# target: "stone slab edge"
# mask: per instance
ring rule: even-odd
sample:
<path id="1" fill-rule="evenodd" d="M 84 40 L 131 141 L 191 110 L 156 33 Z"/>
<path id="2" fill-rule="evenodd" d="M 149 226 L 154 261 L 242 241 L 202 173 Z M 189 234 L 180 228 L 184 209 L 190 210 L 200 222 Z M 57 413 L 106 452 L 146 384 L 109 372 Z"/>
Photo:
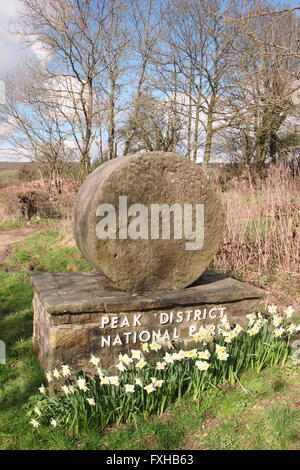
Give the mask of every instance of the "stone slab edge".
<path id="1" fill-rule="evenodd" d="M 31 276 L 31 283 L 41 302 L 48 314 L 57 315 L 68 313 L 112 313 L 172 307 L 189 305 L 214 304 L 239 301 L 249 299 L 260 299 L 266 295 L 265 291 L 251 284 L 243 282 L 207 270 L 192 286 L 178 291 L 166 291 L 146 292 L 137 294 L 124 292 L 115 287 L 110 280 L 100 273 L 35 274 Z"/>

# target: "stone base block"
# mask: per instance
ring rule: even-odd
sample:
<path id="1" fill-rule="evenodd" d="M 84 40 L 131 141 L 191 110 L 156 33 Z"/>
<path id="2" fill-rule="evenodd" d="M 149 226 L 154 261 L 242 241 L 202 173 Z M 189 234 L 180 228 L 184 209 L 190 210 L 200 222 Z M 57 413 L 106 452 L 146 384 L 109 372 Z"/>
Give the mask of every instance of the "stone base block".
<path id="1" fill-rule="evenodd" d="M 222 316 L 226 313 L 231 322 L 243 325 L 246 314 L 254 311 L 262 300 L 265 292 L 259 288 L 207 270 L 194 284 L 187 288 L 176 291 L 145 292 L 137 294 L 130 294 L 117 289 L 103 274 L 95 273 L 42 274 L 32 275 L 31 279 L 34 289 L 34 324 L 33 339 L 34 347 L 45 370 L 51 370 L 63 364 L 67 364 L 78 370 L 90 370 L 90 359 L 91 353 L 101 358 L 101 367 L 108 369 L 116 363 L 120 353 L 130 353 L 130 349 L 137 349 L 145 342 L 151 342 L 159 334 L 165 338 L 180 343 L 184 348 L 191 341 L 196 330 L 203 324 L 219 323 Z"/>

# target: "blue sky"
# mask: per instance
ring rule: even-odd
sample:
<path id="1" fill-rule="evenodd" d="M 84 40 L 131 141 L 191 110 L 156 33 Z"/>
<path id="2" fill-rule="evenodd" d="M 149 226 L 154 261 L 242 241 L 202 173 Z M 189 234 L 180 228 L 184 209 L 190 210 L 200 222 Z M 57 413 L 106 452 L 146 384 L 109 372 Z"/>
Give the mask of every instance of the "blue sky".
<path id="1" fill-rule="evenodd" d="M 23 61 L 26 57 L 34 55 L 38 56 L 42 54 L 42 50 L 25 48 L 20 39 L 10 32 L 12 26 L 12 22 L 16 20 L 18 8 L 20 8 L 19 0 L 0 0 L 0 29 L 1 33 L 0 42 L 0 80 L 6 77 L 7 73 L 13 73 L 19 63 Z M 9 149 L 9 143 L 4 138 L 3 126 L 0 121 L 0 160 L 16 160 L 20 161 L 20 156 L 16 155 L 12 149 Z M 291 7 L 300 6 L 299 1 L 291 0 L 285 3 L 286 2 L 281 2 L 282 8 L 286 7 L 286 3 Z M 300 15 L 300 9 L 297 14 Z"/>

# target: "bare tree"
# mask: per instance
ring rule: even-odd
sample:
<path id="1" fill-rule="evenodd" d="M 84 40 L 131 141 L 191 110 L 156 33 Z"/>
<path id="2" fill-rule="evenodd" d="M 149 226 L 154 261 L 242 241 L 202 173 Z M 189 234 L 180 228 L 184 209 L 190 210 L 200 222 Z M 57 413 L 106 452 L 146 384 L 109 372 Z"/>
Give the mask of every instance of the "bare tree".
<path id="1" fill-rule="evenodd" d="M 21 30 L 23 37 L 28 44 L 42 46 L 49 55 L 44 64 L 48 76 L 52 78 L 54 83 L 63 83 L 66 94 L 66 99 L 60 111 L 69 124 L 80 155 L 81 171 L 81 178 L 85 178 L 90 166 L 90 151 L 91 145 L 99 129 L 96 124 L 99 119 L 99 105 L 104 97 L 105 75 L 110 64 L 104 46 L 105 41 L 103 35 L 107 34 L 106 26 L 112 22 L 111 18 L 116 16 L 123 3 L 112 0 L 87 0 L 83 2 L 79 0 L 21 0 L 23 5 L 21 21 Z M 62 86 L 58 86 L 58 96 L 62 95 Z M 52 105 L 57 106 L 57 97 Z"/>

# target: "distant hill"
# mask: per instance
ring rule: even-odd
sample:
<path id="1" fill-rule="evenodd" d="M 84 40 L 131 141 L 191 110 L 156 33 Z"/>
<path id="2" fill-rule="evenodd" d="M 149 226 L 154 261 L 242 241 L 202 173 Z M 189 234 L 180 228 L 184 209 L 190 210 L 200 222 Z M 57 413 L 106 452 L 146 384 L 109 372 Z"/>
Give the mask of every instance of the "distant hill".
<path id="1" fill-rule="evenodd" d="M 15 170 L 17 170 L 23 166 L 31 166 L 35 164 L 31 162 L 4 162 L 0 161 L 0 171 Z"/>

